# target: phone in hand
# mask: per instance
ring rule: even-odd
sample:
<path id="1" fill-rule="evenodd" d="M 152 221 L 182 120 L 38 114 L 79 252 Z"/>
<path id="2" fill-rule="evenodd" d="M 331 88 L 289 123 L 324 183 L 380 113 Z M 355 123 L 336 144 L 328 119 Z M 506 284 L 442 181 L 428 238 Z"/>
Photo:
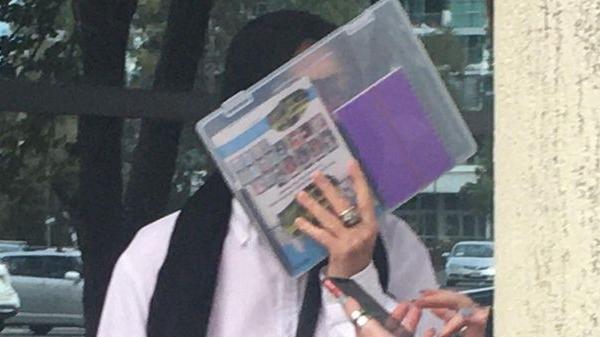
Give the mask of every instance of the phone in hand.
<path id="1" fill-rule="evenodd" d="M 386 323 L 390 317 L 389 312 L 384 308 L 360 286 L 356 282 L 351 279 L 343 278 L 337 278 L 333 277 L 328 279 L 332 281 L 344 294 L 353 298 L 359 303 L 364 311 L 370 316 L 378 321 L 382 324 Z"/>
<path id="2" fill-rule="evenodd" d="M 360 305 L 367 315 L 378 321 L 383 327 L 395 336 L 402 337 L 413 337 L 413 333 L 404 327 L 399 320 L 396 319 L 382 306 L 359 285 L 352 279 L 331 277 L 326 279 L 329 280 L 345 295 L 354 298 Z"/>

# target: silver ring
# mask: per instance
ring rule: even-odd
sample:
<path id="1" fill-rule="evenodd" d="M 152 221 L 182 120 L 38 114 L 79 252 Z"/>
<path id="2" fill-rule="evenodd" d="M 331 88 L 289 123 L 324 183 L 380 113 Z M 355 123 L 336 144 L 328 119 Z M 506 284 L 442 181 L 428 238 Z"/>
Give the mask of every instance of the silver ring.
<path id="1" fill-rule="evenodd" d="M 345 227 L 352 227 L 356 225 L 362 221 L 362 220 L 358 211 L 356 207 L 352 206 L 348 208 L 339 213 L 338 216 L 343 223 Z"/>
<path id="2" fill-rule="evenodd" d="M 371 319 L 372 318 L 368 315 L 363 313 L 363 314 L 352 320 L 354 324 L 357 328 L 361 328 L 365 326 Z"/>
<path id="3" fill-rule="evenodd" d="M 365 315 L 365 311 L 362 309 L 358 309 L 356 310 L 355 310 L 350 313 L 350 317 L 353 322 L 361 316 Z"/>

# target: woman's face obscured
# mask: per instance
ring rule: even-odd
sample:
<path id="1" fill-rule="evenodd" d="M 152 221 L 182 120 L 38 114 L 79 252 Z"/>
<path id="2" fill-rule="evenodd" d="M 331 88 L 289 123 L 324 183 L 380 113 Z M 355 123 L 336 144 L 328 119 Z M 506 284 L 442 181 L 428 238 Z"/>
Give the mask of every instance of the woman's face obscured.
<path id="1" fill-rule="evenodd" d="M 291 72 L 297 77 L 308 76 L 320 93 L 324 102 L 329 110 L 331 111 L 340 106 L 345 102 L 347 97 L 343 94 L 349 92 L 351 78 L 347 75 L 339 58 L 331 51 L 323 50 L 313 52 L 309 55 L 307 60 L 304 60 L 300 63 L 295 65 Z M 317 41 L 307 39 L 300 44 L 294 55 L 295 56 L 303 52 Z"/>

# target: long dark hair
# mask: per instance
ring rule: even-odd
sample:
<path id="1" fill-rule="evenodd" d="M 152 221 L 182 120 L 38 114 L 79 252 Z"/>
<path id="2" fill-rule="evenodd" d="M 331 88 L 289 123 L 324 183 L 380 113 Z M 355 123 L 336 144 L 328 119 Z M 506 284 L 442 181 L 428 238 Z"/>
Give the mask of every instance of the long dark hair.
<path id="1" fill-rule="evenodd" d="M 159 273 L 156 288 L 151 302 L 147 328 L 147 337 L 206 337 L 224 239 L 228 233 L 231 194 L 218 171 L 207 182 L 185 205 L 177 220 L 165 261 Z M 250 86 L 289 60 L 304 41 L 319 40 L 335 29 L 334 25 L 314 15 L 304 12 L 287 10 L 267 14 L 248 23 L 233 39 L 228 50 L 221 98 L 225 99 Z M 310 337 L 314 335 L 321 307 L 321 289 L 318 272 L 325 262 L 310 270 L 296 333 L 296 337 Z M 384 290 L 388 282 L 387 259 L 382 240 L 378 237 L 374 257 Z"/>

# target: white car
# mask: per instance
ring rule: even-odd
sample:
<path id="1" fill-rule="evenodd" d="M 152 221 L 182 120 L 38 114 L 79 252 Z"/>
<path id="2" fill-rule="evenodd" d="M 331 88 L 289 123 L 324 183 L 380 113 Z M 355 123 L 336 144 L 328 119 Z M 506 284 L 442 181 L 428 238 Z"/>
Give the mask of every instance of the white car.
<path id="1" fill-rule="evenodd" d="M 70 326 L 83 327 L 83 308 L 82 301 L 83 287 L 81 254 L 78 250 L 53 248 L 41 250 L 12 252 L 0 254 L 0 260 L 9 270 L 12 285 L 20 298 L 21 306 L 16 316 L 6 319 L 5 324 L 10 325 L 28 326 L 36 334 L 40 335 L 46 334 L 54 327 L 66 327 Z"/>
<path id="2" fill-rule="evenodd" d="M 20 307 L 20 300 L 17 293 L 14 289 L 11 284 L 11 279 L 8 270 L 5 265 L 0 263 L 0 332 L 4 327 L 4 321 L 7 319 L 16 315 Z"/>
<path id="3" fill-rule="evenodd" d="M 459 282 L 466 282 L 489 283 L 493 282 L 495 274 L 495 269 L 493 256 L 494 254 L 494 246 L 493 242 L 487 241 L 465 241 L 455 244 L 450 253 L 444 253 L 443 256 L 447 258 L 445 269 L 446 275 L 446 286 L 452 286 Z"/>
<path id="4" fill-rule="evenodd" d="M 26 241 L 3 240 L 0 240 L 0 253 L 24 250 L 27 245 Z"/>

